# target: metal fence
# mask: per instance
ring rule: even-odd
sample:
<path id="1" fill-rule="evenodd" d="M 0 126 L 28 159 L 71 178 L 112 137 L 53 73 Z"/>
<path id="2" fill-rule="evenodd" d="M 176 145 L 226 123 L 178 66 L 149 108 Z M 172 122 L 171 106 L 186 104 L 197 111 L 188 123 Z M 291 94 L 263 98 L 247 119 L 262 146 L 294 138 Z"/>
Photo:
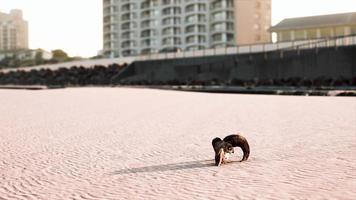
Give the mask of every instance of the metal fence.
<path id="1" fill-rule="evenodd" d="M 242 54 L 246 54 L 266 52 L 279 50 L 306 49 L 318 48 L 327 47 L 334 47 L 343 46 L 356 45 L 356 35 L 337 37 L 326 39 L 321 39 L 307 40 L 286 42 L 272 43 L 260 44 L 239 46 L 223 48 L 208 49 L 193 51 L 182 52 L 162 53 L 143 55 L 137 56 L 135 60 L 142 61 L 153 60 L 157 60 L 177 58 L 188 58 L 193 57 L 212 56 L 221 55 Z"/>

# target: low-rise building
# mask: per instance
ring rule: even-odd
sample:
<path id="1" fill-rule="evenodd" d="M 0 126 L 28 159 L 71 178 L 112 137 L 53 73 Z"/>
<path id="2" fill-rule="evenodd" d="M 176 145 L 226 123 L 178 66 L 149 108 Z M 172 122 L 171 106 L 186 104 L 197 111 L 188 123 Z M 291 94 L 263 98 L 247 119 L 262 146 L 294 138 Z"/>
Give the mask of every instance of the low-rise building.
<path id="1" fill-rule="evenodd" d="M 283 20 L 279 23 L 270 29 L 271 32 L 277 33 L 277 41 L 280 42 L 302 40 L 309 40 L 323 38 L 328 38 L 340 36 L 356 35 L 356 11 L 351 13 L 347 13 L 326 15 L 315 16 L 295 18 L 288 18 Z"/>
<path id="2" fill-rule="evenodd" d="M 18 50 L 4 51 L 0 51 L 0 61 L 7 57 L 15 57 L 20 60 L 32 60 L 36 59 L 36 55 L 40 55 L 40 58 L 44 60 L 48 60 L 52 59 L 52 53 L 44 50 L 42 49 L 25 49 L 23 50 Z"/>

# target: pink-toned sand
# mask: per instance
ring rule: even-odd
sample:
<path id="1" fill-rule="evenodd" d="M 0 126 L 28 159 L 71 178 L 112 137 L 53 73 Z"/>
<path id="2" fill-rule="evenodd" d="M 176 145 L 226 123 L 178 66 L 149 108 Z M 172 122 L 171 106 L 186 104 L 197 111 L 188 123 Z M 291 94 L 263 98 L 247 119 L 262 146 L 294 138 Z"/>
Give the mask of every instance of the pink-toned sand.
<path id="1" fill-rule="evenodd" d="M 0 199 L 41 199 L 45 200 L 66 199 L 275 199 L 356 199 L 356 97 L 317 97 L 269 96 L 195 93 L 142 89 L 106 88 L 78 88 L 68 89 L 33 91 L 0 90 Z M 235 162 L 219 167 L 213 166 L 214 155 L 211 140 L 217 136 L 222 137 L 238 131 L 248 139 L 251 149 L 251 155 L 247 162 Z M 236 161 L 241 158 L 241 151 L 237 150 L 231 160 Z"/>

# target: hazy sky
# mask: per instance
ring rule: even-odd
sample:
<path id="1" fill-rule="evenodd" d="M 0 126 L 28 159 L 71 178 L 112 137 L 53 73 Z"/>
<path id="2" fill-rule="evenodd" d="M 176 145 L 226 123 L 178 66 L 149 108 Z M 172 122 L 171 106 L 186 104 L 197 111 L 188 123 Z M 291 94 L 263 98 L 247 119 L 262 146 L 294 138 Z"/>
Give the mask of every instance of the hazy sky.
<path id="1" fill-rule="evenodd" d="M 67 52 L 72 56 L 94 56 L 102 47 L 102 0 L 0 0 L 0 11 L 8 13 L 11 9 L 15 8 L 22 9 L 24 14 L 24 18 L 29 22 L 29 42 L 30 48 L 42 48 L 47 50 L 62 49 Z M 356 12 L 356 0 L 272 0 L 272 25 L 276 24 L 284 18 L 344 12 Z"/>

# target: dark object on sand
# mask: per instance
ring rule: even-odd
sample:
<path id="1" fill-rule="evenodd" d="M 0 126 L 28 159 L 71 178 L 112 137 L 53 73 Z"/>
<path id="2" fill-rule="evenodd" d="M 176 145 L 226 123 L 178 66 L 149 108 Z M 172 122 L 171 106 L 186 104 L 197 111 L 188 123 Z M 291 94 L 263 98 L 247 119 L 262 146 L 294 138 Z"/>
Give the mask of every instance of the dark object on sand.
<path id="1" fill-rule="evenodd" d="M 212 140 L 212 145 L 214 149 L 215 153 L 215 164 L 216 166 L 220 166 L 220 165 L 225 163 L 225 153 L 233 153 L 233 146 L 229 143 L 225 142 L 219 138 L 217 137 Z"/>
<path id="2" fill-rule="evenodd" d="M 248 159 L 250 152 L 250 148 L 248 143 L 245 137 L 244 137 L 240 135 L 234 134 L 232 135 L 227 136 L 222 140 L 225 142 L 229 143 L 234 147 L 240 147 L 242 149 L 243 153 L 243 157 L 241 161 L 244 161 Z"/>

